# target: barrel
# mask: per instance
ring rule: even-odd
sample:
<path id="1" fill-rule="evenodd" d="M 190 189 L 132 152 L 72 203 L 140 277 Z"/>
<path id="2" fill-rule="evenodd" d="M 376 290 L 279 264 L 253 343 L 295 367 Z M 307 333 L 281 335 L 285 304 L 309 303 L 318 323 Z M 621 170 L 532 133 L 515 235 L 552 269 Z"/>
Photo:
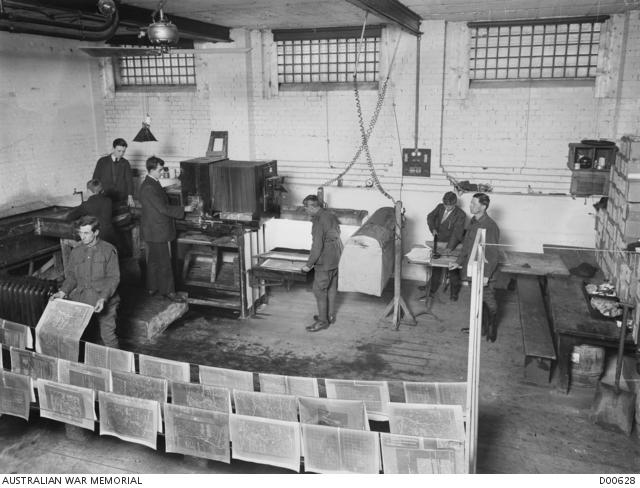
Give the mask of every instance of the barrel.
<path id="1" fill-rule="evenodd" d="M 605 349 L 600 347 L 584 345 L 574 346 L 571 361 L 571 381 L 573 385 L 592 387 L 596 386 L 598 381 L 603 374 L 605 362 Z"/>

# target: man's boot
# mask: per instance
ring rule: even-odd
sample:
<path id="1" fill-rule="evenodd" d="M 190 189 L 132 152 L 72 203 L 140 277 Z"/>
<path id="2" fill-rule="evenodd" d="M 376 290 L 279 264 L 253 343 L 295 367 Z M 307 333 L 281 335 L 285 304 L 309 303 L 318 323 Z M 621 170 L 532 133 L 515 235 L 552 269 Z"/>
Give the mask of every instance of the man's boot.
<path id="1" fill-rule="evenodd" d="M 494 311 L 490 311 L 489 314 L 489 329 L 487 339 L 491 341 L 491 342 L 495 342 L 497 338 L 497 327 L 496 312 Z"/>
<path id="2" fill-rule="evenodd" d="M 488 338 L 489 322 L 489 313 L 487 308 L 483 307 L 482 315 L 481 320 L 481 336 L 483 337 L 487 336 Z"/>

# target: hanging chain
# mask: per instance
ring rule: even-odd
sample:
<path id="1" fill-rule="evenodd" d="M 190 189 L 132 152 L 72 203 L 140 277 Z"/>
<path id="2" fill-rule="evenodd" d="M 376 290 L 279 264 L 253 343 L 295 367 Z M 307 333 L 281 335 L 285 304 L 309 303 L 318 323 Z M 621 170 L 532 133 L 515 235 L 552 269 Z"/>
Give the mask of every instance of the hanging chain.
<path id="1" fill-rule="evenodd" d="M 375 126 L 384 101 L 389 80 L 389 76 L 387 76 L 379 92 L 375 109 L 366 132 L 366 137 L 360 145 L 351 161 L 341 173 L 335 177 L 325 182 L 322 186 L 328 186 L 339 180 L 349 171 L 359 158 Z M 355 83 L 354 88 L 356 93 L 357 105 L 360 117 L 362 117 L 357 86 Z"/>

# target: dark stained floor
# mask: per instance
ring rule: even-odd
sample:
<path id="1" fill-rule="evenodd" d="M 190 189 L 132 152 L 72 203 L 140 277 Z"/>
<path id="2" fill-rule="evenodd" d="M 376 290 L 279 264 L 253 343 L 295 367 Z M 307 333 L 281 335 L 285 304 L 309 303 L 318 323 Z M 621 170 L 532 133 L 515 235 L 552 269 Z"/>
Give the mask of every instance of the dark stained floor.
<path id="1" fill-rule="evenodd" d="M 261 306 L 256 317 L 243 320 L 225 317 L 213 309 L 195 307 L 150 343 L 126 343 L 126 348 L 142 353 L 192 363 L 261 372 L 333 378 L 389 380 L 392 400 L 403 400 L 399 381 L 466 381 L 468 335 L 460 330 L 468 324 L 469 288 L 464 286 L 458 303 L 451 303 L 445 293 L 439 292 L 431 310 L 435 316 L 421 315 L 416 326 L 402 325 L 395 331 L 388 322 L 378 320 L 391 295 L 391 285 L 380 298 L 351 293 L 341 294 L 337 322 L 328 329 L 311 334 L 304 330 L 314 312 L 314 301 L 309 286 L 298 285 L 291 290 L 273 288 L 268 305 Z M 523 352 L 517 294 L 505 288 L 498 291 L 501 317 L 497 343 L 482 342 L 481 355 L 478 459 L 477 472 L 482 473 L 635 473 L 640 472 L 640 438 L 635 430 L 631 437 L 605 430 L 591 422 L 590 411 L 594 389 L 574 387 L 568 395 L 555 390 L 555 380 L 547 387 L 526 384 L 523 380 Z M 0 472 L 157 473 L 280 473 L 289 471 L 256 464 L 234 461 L 230 465 L 196 460 L 89 433 L 81 442 L 68 438 L 63 425 L 52 421 L 33 419 L 29 423 L 7 416 L 0 418 Z M 404 295 L 414 313 L 425 306 L 418 299 L 417 282 L 404 282 Z"/>

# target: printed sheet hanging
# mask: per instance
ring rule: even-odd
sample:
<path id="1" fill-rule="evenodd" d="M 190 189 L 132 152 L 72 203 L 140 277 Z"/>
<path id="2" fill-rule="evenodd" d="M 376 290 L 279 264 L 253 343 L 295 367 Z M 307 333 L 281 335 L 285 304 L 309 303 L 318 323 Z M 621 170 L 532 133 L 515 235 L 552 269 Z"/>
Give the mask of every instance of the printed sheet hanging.
<path id="1" fill-rule="evenodd" d="M 108 347 L 87 342 L 85 342 L 85 348 L 84 363 L 90 366 L 94 366 L 108 369 L 114 371 L 131 372 L 135 372 L 134 355 L 132 352 Z"/>
<path id="2" fill-rule="evenodd" d="M 5 414 L 23 418 L 28 421 L 30 412 L 30 401 L 34 395 L 33 390 L 32 378 L 30 376 L 19 374 L 13 372 L 0 370 L 0 415 Z"/>
<path id="3" fill-rule="evenodd" d="M 298 397 L 300 422 L 304 423 L 327 426 L 348 428 L 358 430 L 370 430 L 368 420 L 366 409 L 363 401 L 351 400 L 338 400 L 322 398 L 318 398 Z"/>
<path id="4" fill-rule="evenodd" d="M 463 410 L 463 414 L 466 419 L 467 405 L 467 382 L 403 382 L 403 387 L 405 395 L 405 403 L 412 403 L 436 404 L 449 405 L 460 405 Z"/>
<path id="5" fill-rule="evenodd" d="M 92 389 L 98 391 L 112 391 L 112 382 L 111 371 L 107 369 L 69 361 L 62 359 L 58 361 L 58 375 L 60 383 L 67 384 Z"/>
<path id="6" fill-rule="evenodd" d="M 291 422 L 232 414 L 230 418 L 230 436 L 232 444 L 232 458 L 276 466 L 300 472 L 301 439 L 300 434 L 300 424 L 296 422 Z"/>
<path id="7" fill-rule="evenodd" d="M 464 441 L 456 440 L 431 439 L 427 438 L 386 433 L 381 433 L 382 458 L 385 474 L 458 474 L 465 473 L 464 452 Z"/>
<path id="8" fill-rule="evenodd" d="M 205 366 L 199 366 L 199 382 L 203 384 L 228 388 L 236 390 L 254 391 L 253 380 L 253 373 L 251 372 L 229 369 Z"/>
<path id="9" fill-rule="evenodd" d="M 431 438 L 460 440 L 464 441 L 465 437 L 462 407 L 458 405 L 438 405 L 416 404 L 389 403 L 389 418 L 390 432 L 395 434 L 412 435 Z"/>
<path id="10" fill-rule="evenodd" d="M 318 381 L 316 378 L 289 376 L 270 374 L 258 373 L 258 377 L 260 386 L 260 391 L 267 393 L 282 394 L 311 397 L 319 397 Z"/>
<path id="11" fill-rule="evenodd" d="M 69 300 L 56 299 L 49 301 L 36 326 L 36 352 L 78 362 L 79 356 L 79 345 L 80 339 L 94 312 L 94 306 Z"/>
<path id="12" fill-rule="evenodd" d="M 235 411 L 237 414 L 267 418 L 279 420 L 297 422 L 298 420 L 298 408 L 297 397 L 290 395 L 284 395 L 236 390 L 234 396 Z"/>
<path id="13" fill-rule="evenodd" d="M 172 404 L 164 404 L 166 452 L 172 452 L 229 463 L 231 458 L 229 424 L 229 414 Z"/>
<path id="14" fill-rule="evenodd" d="M 94 422 L 98 419 L 94 409 L 95 399 L 95 390 L 68 385 L 41 379 L 36 380 L 41 417 L 48 418 L 94 431 Z"/>
<path id="15" fill-rule="evenodd" d="M 336 474 L 348 473 L 369 474 L 379 474 L 381 464 L 378 432 L 355 430 L 307 424 L 302 424 L 302 433 L 303 451 L 305 471 L 310 472 Z"/>
<path id="16" fill-rule="evenodd" d="M 231 411 L 231 394 L 228 388 L 191 383 L 177 382 L 170 382 L 172 393 L 172 403 L 179 405 L 197 408 L 229 414 Z"/>
<path id="17" fill-rule="evenodd" d="M 111 435 L 126 441 L 137 443 L 156 449 L 158 424 L 162 422 L 160 416 L 160 405 L 156 401 L 130 397 L 113 393 L 99 392 L 100 430 L 100 435 Z"/>
<path id="18" fill-rule="evenodd" d="M 31 351 L 10 347 L 11 366 L 11 370 L 16 373 L 31 376 L 34 380 L 39 378 L 53 381 L 58 381 L 58 358 L 44 355 Z"/>
<path id="19" fill-rule="evenodd" d="M 33 337 L 31 332 L 31 328 L 26 325 L 21 324 L 3 319 L 0 319 L 0 343 L 1 343 L 11 348 L 11 346 L 23 349 L 33 349 Z"/>
<path id="20" fill-rule="evenodd" d="M 361 400 L 365 402 L 368 416 L 374 420 L 384 421 L 388 419 L 386 410 L 390 399 L 388 385 L 387 381 L 363 381 L 332 379 L 325 379 L 326 390 L 327 398 L 350 400 Z"/>

